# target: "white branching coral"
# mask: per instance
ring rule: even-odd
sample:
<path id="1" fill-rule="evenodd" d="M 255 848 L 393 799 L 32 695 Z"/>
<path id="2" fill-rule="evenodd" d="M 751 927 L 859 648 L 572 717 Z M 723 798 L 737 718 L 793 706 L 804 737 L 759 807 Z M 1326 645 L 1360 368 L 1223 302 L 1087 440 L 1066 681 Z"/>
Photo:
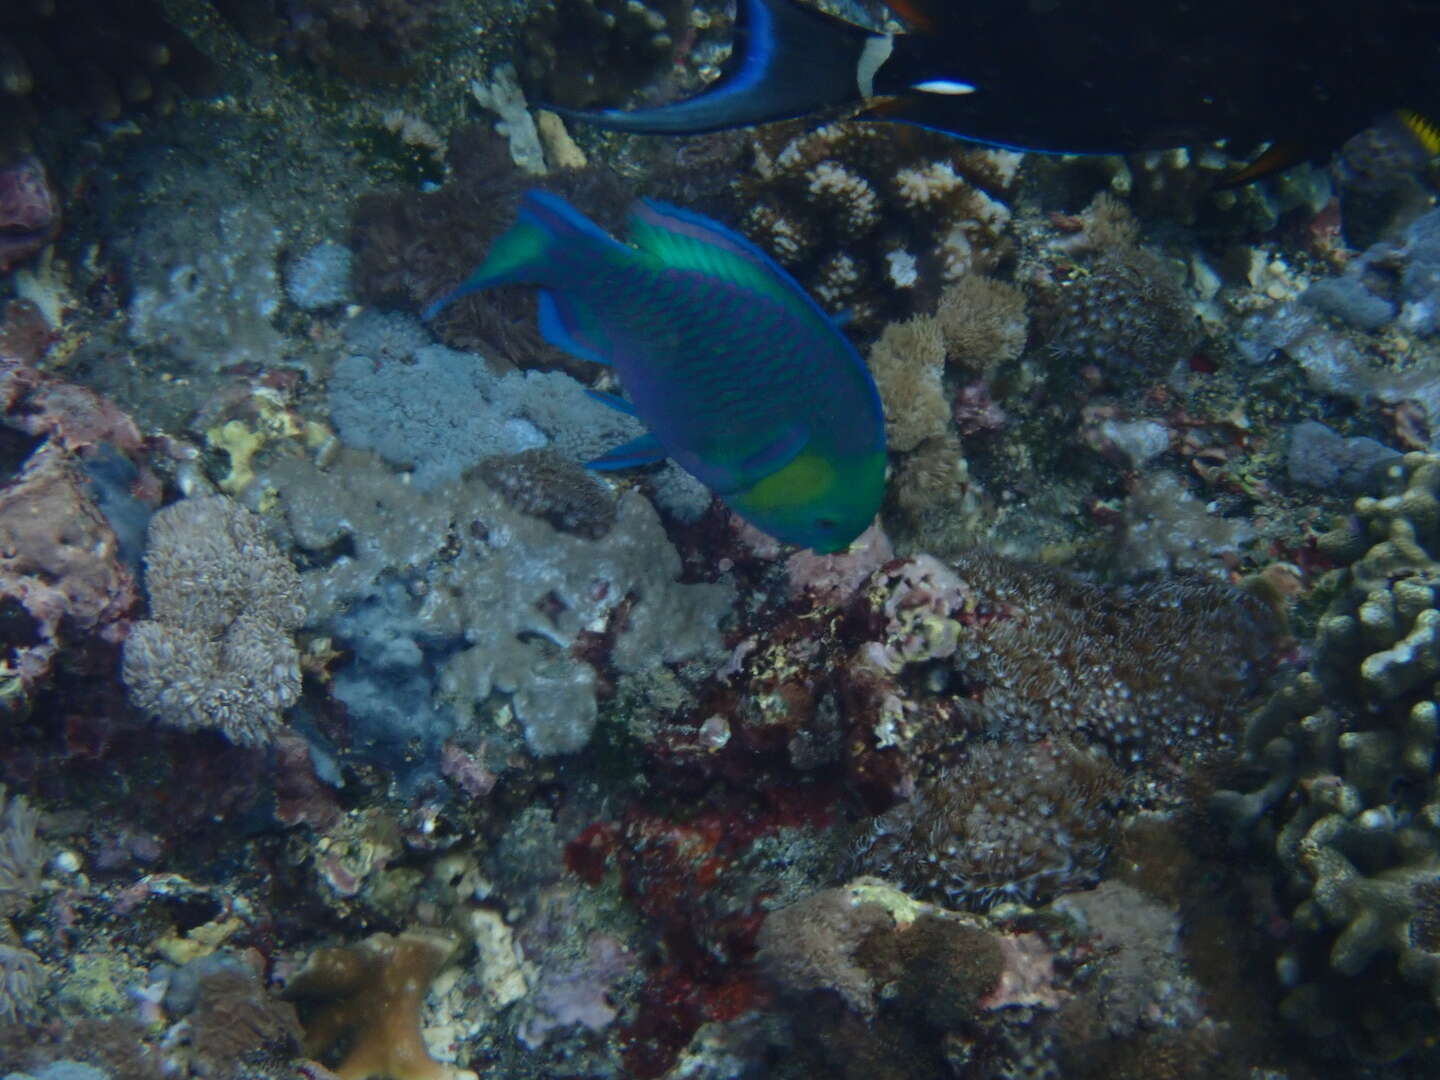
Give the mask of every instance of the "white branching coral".
<path id="1" fill-rule="evenodd" d="M 235 743 L 265 743 L 279 725 L 281 712 L 298 698 L 300 687 L 299 659 L 292 632 L 304 619 L 298 572 L 269 542 L 256 516 L 222 495 L 185 499 L 157 513 L 149 528 L 145 578 L 153 618 L 136 624 L 125 644 L 123 674 L 134 705 L 165 723 L 187 729 L 217 728 Z"/>

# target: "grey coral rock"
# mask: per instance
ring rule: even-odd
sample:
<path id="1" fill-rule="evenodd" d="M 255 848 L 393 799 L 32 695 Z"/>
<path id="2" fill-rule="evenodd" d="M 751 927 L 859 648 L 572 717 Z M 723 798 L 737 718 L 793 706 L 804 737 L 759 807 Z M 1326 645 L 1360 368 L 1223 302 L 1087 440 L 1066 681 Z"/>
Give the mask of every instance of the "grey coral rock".
<path id="1" fill-rule="evenodd" d="M 300 687 L 299 659 L 292 632 L 304 619 L 298 572 L 266 536 L 259 519 L 226 497 L 213 495 L 185 499 L 156 513 L 147 532 L 146 583 L 153 618 L 135 624 L 125 645 L 123 675 L 134 705 L 167 724 L 186 729 L 217 728 L 239 745 L 265 743 L 280 724 L 281 713 L 298 698 Z"/>
<path id="2" fill-rule="evenodd" d="M 344 614 L 384 596 L 386 581 L 403 580 L 416 605 L 403 636 L 414 644 L 412 661 L 393 664 L 386 681 L 390 686 L 417 686 L 400 669 L 433 678 L 433 701 L 468 719 L 496 693 L 509 703 L 531 751 L 541 756 L 577 751 L 586 745 L 597 718 L 598 672 L 572 651 L 589 633 L 610 636 L 608 659 L 623 676 L 689 660 L 717 660 L 724 654 L 718 624 L 731 608 L 734 590 L 723 584 L 680 584 L 681 562 L 650 503 L 636 490 L 621 495 L 614 508 L 614 524 L 597 539 L 558 531 L 547 521 L 517 509 L 476 475 L 433 492 L 417 490 L 371 456 L 345 450 L 333 467 L 347 478 L 343 487 L 310 463 L 298 458 L 275 462 L 264 479 L 280 493 L 296 543 L 302 548 L 325 551 L 348 536 L 354 555 L 308 571 L 303 577 L 311 623 L 349 639 Z M 412 711 L 431 706 L 409 695 Z M 400 658 L 402 641 L 390 653 Z"/>

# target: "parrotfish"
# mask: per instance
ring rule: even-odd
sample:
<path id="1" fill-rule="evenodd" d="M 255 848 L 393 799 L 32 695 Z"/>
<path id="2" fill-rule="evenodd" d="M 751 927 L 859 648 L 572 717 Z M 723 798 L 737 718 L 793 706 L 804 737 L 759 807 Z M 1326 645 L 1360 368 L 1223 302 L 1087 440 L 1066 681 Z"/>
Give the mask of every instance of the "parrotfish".
<path id="1" fill-rule="evenodd" d="M 855 118 L 911 123 L 991 146 L 1034 151 L 1114 154 L 1208 144 L 1221 139 L 1274 144 L 1263 158 L 1232 180 L 1247 180 L 1334 149 L 1351 134 L 1402 108 L 1409 128 L 1423 144 L 1427 133 L 1407 121 L 1440 105 L 1440 4 L 1430 0 L 1206 0 L 1202 2 L 1023 0 L 887 0 L 912 32 L 879 34 L 793 0 L 738 0 L 734 50 L 719 80 L 696 96 L 678 103 L 633 111 L 560 112 L 601 126 L 643 133 L 696 133 L 795 117 L 826 109 L 848 109 Z"/>
<path id="2" fill-rule="evenodd" d="M 546 340 L 580 358 L 613 367 L 629 401 L 601 393 L 593 396 L 638 418 L 649 432 L 588 464 L 609 471 L 669 457 L 711 489 L 736 513 L 777 539 L 827 553 L 842 550 L 873 521 L 883 495 L 887 460 L 882 404 L 868 367 L 839 328 L 786 272 L 747 240 L 701 214 L 647 200 L 637 203 L 628 219 L 628 244 L 618 241 L 556 196 L 536 190 L 525 195 L 516 225 L 496 240 L 482 265 L 461 286 L 426 309 L 427 319 L 462 295 L 510 282 L 540 286 L 540 329 Z"/>

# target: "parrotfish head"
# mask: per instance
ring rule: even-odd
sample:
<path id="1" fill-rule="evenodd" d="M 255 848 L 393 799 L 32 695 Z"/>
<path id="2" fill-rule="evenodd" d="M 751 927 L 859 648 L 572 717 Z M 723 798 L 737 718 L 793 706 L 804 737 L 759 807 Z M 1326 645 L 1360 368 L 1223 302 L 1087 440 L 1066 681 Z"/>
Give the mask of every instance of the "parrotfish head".
<path id="1" fill-rule="evenodd" d="M 809 449 L 745 491 L 729 496 L 726 501 L 741 515 L 776 539 L 827 554 L 842 551 L 874 521 L 884 493 L 886 460 L 884 450 L 851 457 L 828 457 Z"/>

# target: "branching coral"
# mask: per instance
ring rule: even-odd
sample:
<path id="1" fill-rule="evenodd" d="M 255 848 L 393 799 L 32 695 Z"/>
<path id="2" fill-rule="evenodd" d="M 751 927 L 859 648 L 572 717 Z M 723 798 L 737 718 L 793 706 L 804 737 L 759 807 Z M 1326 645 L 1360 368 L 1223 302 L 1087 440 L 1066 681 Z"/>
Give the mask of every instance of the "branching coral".
<path id="1" fill-rule="evenodd" d="M 1320 582 L 1319 593 L 1331 599 L 1320 619 L 1312 669 L 1284 685 L 1249 721 L 1241 782 L 1216 794 L 1212 805 L 1238 839 L 1272 857 L 1281 871 L 1281 894 L 1293 907 L 1293 934 L 1277 965 L 1289 991 L 1281 1011 L 1315 1038 L 1345 1037 L 1361 1054 L 1396 1057 L 1418 1049 L 1419 1032 L 1410 1020 L 1424 1015 L 1432 1028 L 1440 1010 L 1440 713 L 1432 696 L 1436 670 L 1436 589 L 1440 587 L 1440 458 L 1414 452 L 1388 469 L 1379 493 L 1356 500 L 1354 516 L 1320 538 L 1322 549 L 1342 565 Z M 1411 986 L 1388 977 L 1395 969 Z"/>
<path id="2" fill-rule="evenodd" d="M 916 287 L 933 298 L 943 282 L 976 271 L 989 271 L 1008 258 L 1009 199 L 1015 188 L 1018 155 L 969 147 L 943 136 L 911 130 L 896 132 L 883 125 L 837 123 L 811 132 L 780 124 L 757 135 L 753 168 L 736 182 L 739 204 L 749 208 L 742 227 L 782 263 L 831 311 L 846 311 L 862 326 L 881 316 L 908 314 L 927 304 L 898 302 L 891 310 L 876 308 L 877 297 L 905 295 Z"/>
<path id="3" fill-rule="evenodd" d="M 355 945 L 318 949 L 288 984 L 286 996 L 302 1005 L 306 1055 L 318 1057 L 335 1051 L 343 1055 L 333 1066 L 339 1080 L 367 1080 L 378 1075 L 394 1080 L 460 1080 L 474 1075 L 433 1059 L 421 1031 L 421 1011 L 432 981 L 453 954 L 457 943 L 451 935 L 419 929 L 396 935 L 377 933 Z"/>
<path id="4" fill-rule="evenodd" d="M 224 496 L 200 496 L 178 502 L 157 513 L 150 524 L 146 557 L 146 583 L 153 618 L 136 624 L 125 644 L 123 674 L 135 705 L 170 725 L 188 729 L 217 728 L 235 743 L 266 742 L 279 725 L 281 711 L 297 699 L 300 686 L 299 658 L 291 633 L 303 620 L 298 574 L 267 538 L 257 518 Z"/>

